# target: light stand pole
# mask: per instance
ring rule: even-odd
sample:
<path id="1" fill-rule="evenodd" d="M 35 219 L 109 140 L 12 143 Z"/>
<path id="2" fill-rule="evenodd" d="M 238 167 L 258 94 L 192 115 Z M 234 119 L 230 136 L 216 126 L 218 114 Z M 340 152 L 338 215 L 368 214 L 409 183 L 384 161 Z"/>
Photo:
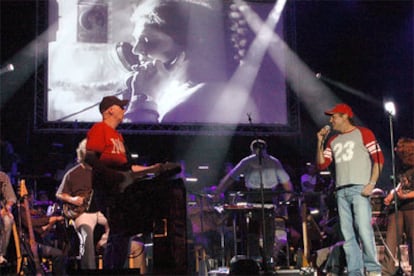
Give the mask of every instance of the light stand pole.
<path id="1" fill-rule="evenodd" d="M 403 276 L 404 272 L 401 266 L 401 261 L 400 238 L 400 232 L 398 220 L 399 213 L 398 206 L 398 198 L 396 190 L 397 187 L 395 162 L 394 139 L 393 122 L 393 118 L 396 113 L 395 106 L 393 102 L 387 102 L 383 105 L 388 115 L 389 122 L 390 138 L 391 157 L 392 161 L 392 179 L 394 192 L 393 196 L 394 196 L 395 219 L 397 251 L 398 267 L 394 275 L 397 276 Z"/>

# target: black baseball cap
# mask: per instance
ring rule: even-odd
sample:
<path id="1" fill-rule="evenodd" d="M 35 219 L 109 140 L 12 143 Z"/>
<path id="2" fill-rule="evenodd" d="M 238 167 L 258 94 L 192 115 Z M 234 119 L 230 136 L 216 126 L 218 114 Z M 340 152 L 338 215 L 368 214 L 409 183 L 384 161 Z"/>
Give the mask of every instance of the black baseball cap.
<path id="1" fill-rule="evenodd" d="M 110 107 L 114 105 L 118 105 L 119 107 L 124 108 L 129 102 L 129 100 L 121 100 L 115 96 L 104 96 L 102 100 L 99 105 L 99 109 L 100 113 L 102 113 L 108 109 Z"/>

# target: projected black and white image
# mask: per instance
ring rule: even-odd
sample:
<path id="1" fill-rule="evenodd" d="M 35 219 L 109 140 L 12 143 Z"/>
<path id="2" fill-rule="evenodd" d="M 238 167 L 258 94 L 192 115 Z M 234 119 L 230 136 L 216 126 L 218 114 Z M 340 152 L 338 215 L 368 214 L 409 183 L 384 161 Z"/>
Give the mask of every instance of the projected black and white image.
<path id="1" fill-rule="evenodd" d="M 47 122 L 92 122 L 101 120 L 97 105 L 104 96 L 113 95 L 130 100 L 124 122 L 135 124 L 248 124 L 246 113 L 252 117 L 255 124 L 271 124 L 286 125 L 288 120 L 286 84 L 280 69 L 267 55 L 265 50 L 254 47 L 257 37 L 232 1 L 210 0 L 147 0 L 99 1 L 58 0 L 57 10 L 59 21 L 55 40 L 49 43 L 48 68 Z M 253 2 L 248 2 L 253 11 L 265 21 L 274 5 Z M 274 26 L 274 32 L 283 38 L 283 17 Z"/>

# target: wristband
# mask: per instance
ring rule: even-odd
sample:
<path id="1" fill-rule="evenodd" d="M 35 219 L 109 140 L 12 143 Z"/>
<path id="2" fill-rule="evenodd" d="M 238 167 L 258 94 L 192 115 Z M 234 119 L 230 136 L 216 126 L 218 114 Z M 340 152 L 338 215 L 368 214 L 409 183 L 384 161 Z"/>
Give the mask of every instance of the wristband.
<path id="1" fill-rule="evenodd" d="M 376 184 L 376 182 L 369 181 L 371 182 L 367 183 L 375 186 Z"/>

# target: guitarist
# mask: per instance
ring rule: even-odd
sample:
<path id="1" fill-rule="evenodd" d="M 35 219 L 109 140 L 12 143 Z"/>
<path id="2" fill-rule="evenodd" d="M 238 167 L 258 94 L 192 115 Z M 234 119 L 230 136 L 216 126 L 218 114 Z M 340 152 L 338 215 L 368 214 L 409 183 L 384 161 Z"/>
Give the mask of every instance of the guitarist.
<path id="1" fill-rule="evenodd" d="M 6 173 L 0 171 L 0 208 L 1 206 L 0 213 L 0 265 L 7 263 L 7 259 L 5 257 L 11 234 L 12 228 L 14 222 L 14 218 L 12 212 L 12 208 L 16 201 L 17 200 L 9 177 Z"/>
<path id="2" fill-rule="evenodd" d="M 53 246 L 53 245 L 48 238 L 49 233 L 57 223 L 63 223 L 65 217 L 56 215 L 48 216 L 44 214 L 44 213 L 32 208 L 32 201 L 33 199 L 31 193 L 26 200 L 28 200 L 28 211 L 22 203 L 19 210 L 22 221 L 23 233 L 25 237 L 24 242 L 29 242 L 30 233 L 32 229 L 37 246 L 39 258 L 52 258 L 53 270 L 53 275 L 66 275 L 65 263 L 66 259 L 62 250 Z M 29 244 L 26 248 L 30 248 Z M 33 229 L 30 228 L 31 225 Z"/>
<path id="3" fill-rule="evenodd" d="M 407 240 L 409 248 L 410 264 L 413 265 L 414 247 L 413 249 L 414 233 L 414 169 L 413 167 L 400 176 L 400 182 L 396 188 L 391 190 L 389 194 L 384 199 L 384 205 L 392 207 L 394 204 L 395 193 L 397 197 L 399 234 L 396 231 L 396 223 L 395 212 L 390 212 L 388 219 L 386 241 L 389 251 L 386 249 L 383 262 L 383 275 L 394 275 L 396 269 L 395 266 L 396 246 L 401 243 L 397 241 L 397 237 L 401 237 L 404 232 L 407 236 Z"/>
<path id="4" fill-rule="evenodd" d="M 106 217 L 91 204 L 93 199 L 92 180 L 92 168 L 84 162 L 86 147 L 86 138 L 80 142 L 76 151 L 78 164 L 72 168 L 65 174 L 56 194 L 56 198 L 64 202 L 64 208 L 63 206 L 64 216 L 68 219 L 73 219 L 75 223 L 75 228 L 79 236 L 81 252 L 81 269 L 96 269 L 94 237 L 94 230 L 97 224 L 103 225 L 105 231 L 97 245 L 98 249 L 106 245 L 109 233 L 109 225 Z"/>

